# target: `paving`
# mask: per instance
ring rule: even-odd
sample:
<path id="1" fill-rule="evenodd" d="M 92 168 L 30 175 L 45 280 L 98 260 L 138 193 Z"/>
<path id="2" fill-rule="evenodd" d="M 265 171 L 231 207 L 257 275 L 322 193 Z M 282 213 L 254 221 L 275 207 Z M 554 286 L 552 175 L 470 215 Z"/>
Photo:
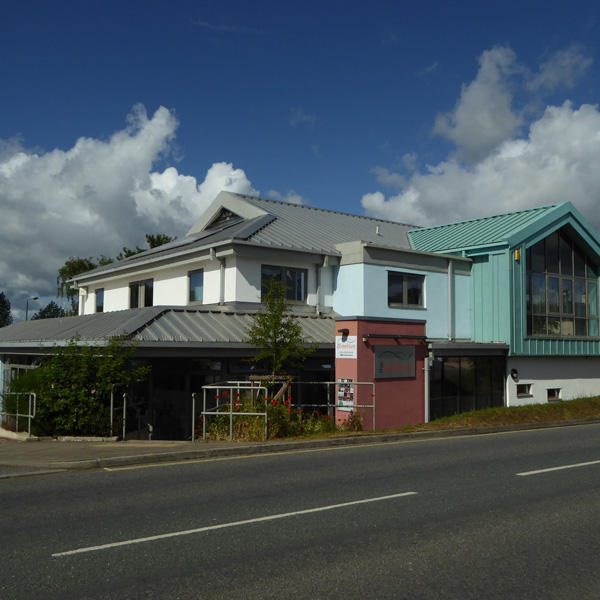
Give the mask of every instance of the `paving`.
<path id="1" fill-rule="evenodd" d="M 455 436 L 473 435 L 565 426 L 573 426 L 600 423 L 600 419 L 531 424 L 403 433 L 367 433 L 323 439 L 301 439 L 277 440 L 266 442 L 249 442 L 157 441 L 137 440 L 117 441 L 110 439 L 89 441 L 85 439 L 65 441 L 46 438 L 18 441 L 0 438 L 0 479 L 72 470 L 106 468 L 180 461 L 197 460 L 210 458 L 322 448 L 345 445 L 394 442 Z"/>

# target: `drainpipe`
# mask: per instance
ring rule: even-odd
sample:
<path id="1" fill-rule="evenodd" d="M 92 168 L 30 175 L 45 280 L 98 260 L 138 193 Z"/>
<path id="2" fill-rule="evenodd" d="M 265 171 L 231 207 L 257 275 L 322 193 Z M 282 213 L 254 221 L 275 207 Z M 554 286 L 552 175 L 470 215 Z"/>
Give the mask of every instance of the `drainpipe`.
<path id="1" fill-rule="evenodd" d="M 226 257 L 218 258 L 220 265 L 220 280 L 219 303 L 220 306 L 224 305 L 225 285 L 225 269 Z"/>
<path id="2" fill-rule="evenodd" d="M 316 300 L 315 313 L 320 316 L 321 308 L 320 302 L 321 292 L 321 283 L 322 269 L 321 265 L 317 265 L 317 270 L 316 277 L 317 275 L 316 296 Z"/>
<path id="3" fill-rule="evenodd" d="M 430 356 L 431 352 L 428 352 L 428 355 L 425 357 L 423 370 L 424 372 L 424 422 L 429 424 L 430 418 L 430 380 L 431 364 L 430 362 L 431 358 Z"/>
<path id="4" fill-rule="evenodd" d="M 447 269 L 448 285 L 448 340 L 453 342 L 454 338 L 454 292 L 453 261 L 450 259 L 448 259 Z"/>

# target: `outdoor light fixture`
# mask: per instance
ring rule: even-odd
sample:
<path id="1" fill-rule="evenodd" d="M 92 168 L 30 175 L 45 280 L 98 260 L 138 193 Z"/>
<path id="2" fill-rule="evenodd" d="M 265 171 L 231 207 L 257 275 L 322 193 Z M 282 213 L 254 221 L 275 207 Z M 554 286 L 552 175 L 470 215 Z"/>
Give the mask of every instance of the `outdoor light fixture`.
<path id="1" fill-rule="evenodd" d="M 35 296 L 28 298 L 26 302 L 26 322 L 28 319 L 28 304 L 30 300 L 36 300 L 40 299 L 36 296 Z"/>
<path id="2" fill-rule="evenodd" d="M 514 368 L 512 370 L 511 368 L 510 374 L 511 378 L 515 381 L 518 379 L 519 375 L 518 370 Z"/>

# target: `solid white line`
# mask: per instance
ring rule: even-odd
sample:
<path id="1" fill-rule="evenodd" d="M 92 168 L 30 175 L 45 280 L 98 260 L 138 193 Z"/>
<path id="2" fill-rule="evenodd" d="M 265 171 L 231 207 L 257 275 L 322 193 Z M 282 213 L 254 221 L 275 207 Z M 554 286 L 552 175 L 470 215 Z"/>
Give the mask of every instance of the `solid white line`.
<path id="1" fill-rule="evenodd" d="M 326 506 L 257 518 L 188 530 L 157 535 L 101 545 L 83 548 L 62 552 L 52 554 L 52 557 L 59 557 L 102 550 L 141 543 L 176 537 L 198 533 L 268 521 L 330 510 L 374 502 L 393 499 L 417 494 L 417 492 L 407 492 L 385 496 L 372 498 Z"/>
<path id="2" fill-rule="evenodd" d="M 555 471 L 575 468 L 587 466 L 592 465 L 600 464 L 600 460 L 596 460 L 598 461 L 593 461 L 575 464 L 566 465 L 557 467 L 550 468 L 538 470 L 526 472 L 517 473 L 516 476 L 526 476 L 540 474 Z"/>

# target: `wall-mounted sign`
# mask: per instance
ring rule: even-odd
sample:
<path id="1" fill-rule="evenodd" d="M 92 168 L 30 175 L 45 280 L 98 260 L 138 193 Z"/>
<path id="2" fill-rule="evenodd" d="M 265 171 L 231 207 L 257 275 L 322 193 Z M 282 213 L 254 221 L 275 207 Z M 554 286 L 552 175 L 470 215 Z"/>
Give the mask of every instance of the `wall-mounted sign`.
<path id="1" fill-rule="evenodd" d="M 357 336 L 336 336 L 336 340 L 335 355 L 336 359 L 339 358 L 346 358 L 357 359 Z"/>
<path id="2" fill-rule="evenodd" d="M 400 378 L 410 378 L 415 377 L 415 346 L 394 345 L 390 346 L 374 346 L 374 379 Z"/>
<path id="3" fill-rule="evenodd" d="M 353 379 L 349 378 L 337 378 L 337 401 L 336 403 L 338 410 L 348 412 L 354 410 L 354 390 Z"/>

